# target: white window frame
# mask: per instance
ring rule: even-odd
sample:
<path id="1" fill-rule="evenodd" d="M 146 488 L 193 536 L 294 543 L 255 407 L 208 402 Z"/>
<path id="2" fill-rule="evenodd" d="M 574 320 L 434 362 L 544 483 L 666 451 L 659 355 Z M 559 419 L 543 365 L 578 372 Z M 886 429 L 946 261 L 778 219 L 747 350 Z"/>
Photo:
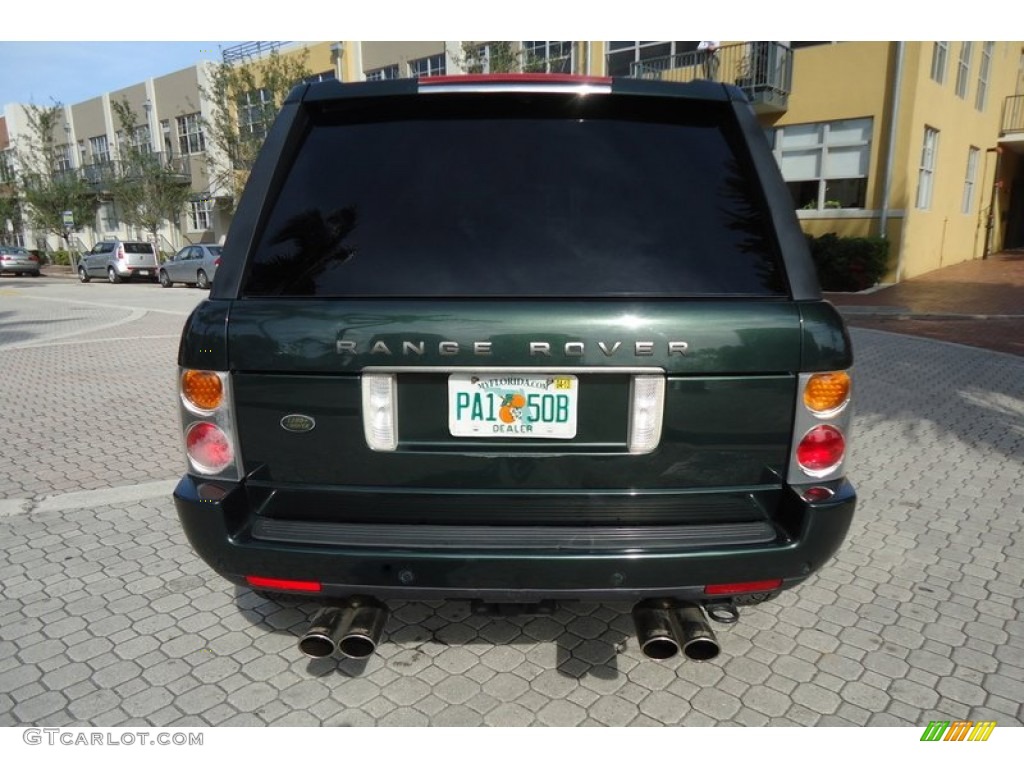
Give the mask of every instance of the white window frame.
<path id="1" fill-rule="evenodd" d="M 399 79 L 401 75 L 398 63 L 385 66 L 369 70 L 364 73 L 366 81 L 381 81 Z"/>
<path id="2" fill-rule="evenodd" d="M 54 147 L 54 171 L 57 173 L 62 173 L 70 171 L 74 169 L 71 144 L 62 144 Z"/>
<path id="3" fill-rule="evenodd" d="M 933 45 L 931 69 L 931 78 L 938 84 L 944 84 L 946 76 L 948 64 L 948 55 L 949 45 L 948 41 L 936 41 Z"/>
<path id="4" fill-rule="evenodd" d="M 13 183 L 16 178 L 15 156 L 13 149 L 0 150 L 0 182 L 7 183 Z"/>
<path id="5" fill-rule="evenodd" d="M 985 111 L 987 104 L 988 83 L 991 72 L 991 63 L 994 46 L 994 42 L 984 42 L 982 46 L 979 67 L 978 81 L 976 90 L 975 107 L 978 111 Z"/>
<path id="6" fill-rule="evenodd" d="M 189 201 L 189 232 L 195 232 L 207 231 L 212 229 L 213 201 L 210 197 L 201 199 Z"/>
<path id="7" fill-rule="evenodd" d="M 238 124 L 239 132 L 243 134 L 265 137 L 269 129 L 269 121 L 266 114 L 266 106 L 272 103 L 272 96 L 266 88 L 258 88 L 254 90 L 246 92 L 238 105 Z"/>
<path id="8" fill-rule="evenodd" d="M 205 139 L 201 116 L 199 112 L 176 117 L 176 122 L 179 151 L 182 155 L 198 154 L 205 151 Z"/>
<path id="9" fill-rule="evenodd" d="M 967 164 L 966 168 L 964 188 L 961 211 L 965 214 L 970 214 L 974 204 L 974 193 L 976 185 L 976 180 L 978 161 L 980 157 L 980 147 L 969 146 Z"/>
<path id="10" fill-rule="evenodd" d="M 966 99 L 969 89 L 969 79 L 970 69 L 973 52 L 973 43 L 969 41 L 965 41 L 961 45 L 960 55 L 957 67 L 957 74 L 955 86 L 955 92 L 958 97 L 962 99 Z"/>
<path id="11" fill-rule="evenodd" d="M 447 67 L 446 54 L 444 52 L 408 61 L 409 73 L 411 77 L 426 77 L 443 76 L 447 74 Z"/>
<path id="12" fill-rule="evenodd" d="M 834 209 L 826 206 L 827 188 L 829 182 L 843 179 L 860 178 L 865 179 L 865 185 L 870 176 L 871 154 L 872 143 L 871 138 L 874 129 L 873 118 L 864 117 L 817 123 L 796 124 L 777 128 L 768 140 L 780 169 L 783 167 L 783 156 L 788 153 L 817 151 L 819 155 L 818 164 L 819 174 L 816 178 L 796 179 L 785 179 L 786 182 L 797 181 L 818 181 L 817 207 L 813 209 L 799 209 L 816 211 L 835 210 L 864 210 L 864 208 L 852 208 Z M 867 152 L 867 162 L 868 172 L 862 175 L 836 177 L 826 176 L 826 170 L 829 150 L 847 149 L 862 148 Z M 818 143 L 806 145 L 786 150 L 782 147 L 786 128 L 804 127 L 808 125 L 821 126 L 821 139 Z M 846 141 L 836 142 L 830 141 L 830 129 L 834 124 L 866 121 L 869 127 L 867 141 Z"/>
<path id="13" fill-rule="evenodd" d="M 94 164 L 105 164 L 111 161 L 109 138 L 105 133 L 99 136 L 90 137 L 89 142 L 90 151 L 92 158 Z"/>
<path id="14" fill-rule="evenodd" d="M 568 72 L 561 66 L 554 71 L 558 73 L 571 73 L 575 72 L 576 47 L 573 41 L 521 41 L 524 69 L 531 71 L 542 71 L 546 73 L 552 73 L 552 61 L 560 63 L 568 61 Z M 543 63 L 543 69 L 530 69 L 531 64 Z M 561 52 L 565 50 L 569 51 L 567 55 Z M 553 47 L 556 52 L 552 53 Z"/>
<path id="15" fill-rule="evenodd" d="M 936 171 L 940 131 L 926 124 L 923 137 L 921 160 L 919 168 L 919 174 L 916 207 L 921 210 L 929 210 L 931 205 L 935 171 Z"/>
<path id="16" fill-rule="evenodd" d="M 632 41 L 628 46 L 613 47 L 613 43 L 618 41 L 606 41 L 605 46 L 605 53 L 606 71 L 610 71 L 610 62 L 613 54 L 620 54 L 626 51 L 633 51 L 632 63 L 634 64 L 652 58 L 658 58 L 662 55 L 673 57 L 696 49 L 690 49 L 685 51 L 678 48 L 678 44 L 688 41 Z M 664 46 L 669 45 L 669 53 L 653 57 L 644 55 L 646 51 L 656 46 Z"/>
<path id="17" fill-rule="evenodd" d="M 149 125 L 141 125 L 135 127 L 131 133 L 129 141 L 132 148 L 138 151 L 142 154 L 152 154 L 153 150 L 151 131 Z"/>

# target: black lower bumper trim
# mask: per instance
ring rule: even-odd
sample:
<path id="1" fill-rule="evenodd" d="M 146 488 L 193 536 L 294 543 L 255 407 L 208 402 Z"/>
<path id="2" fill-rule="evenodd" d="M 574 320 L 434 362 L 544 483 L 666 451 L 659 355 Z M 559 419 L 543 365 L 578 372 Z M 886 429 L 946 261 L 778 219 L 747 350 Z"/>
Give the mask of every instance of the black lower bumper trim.
<path id="1" fill-rule="evenodd" d="M 776 541 L 779 535 L 772 525 L 765 522 L 686 526 L 587 527 L 531 526 L 469 526 L 313 523 L 260 518 L 252 525 L 252 539 L 289 544 L 305 544 L 397 550 L 516 550 L 608 552 L 636 551 L 653 552 L 766 544 Z"/>

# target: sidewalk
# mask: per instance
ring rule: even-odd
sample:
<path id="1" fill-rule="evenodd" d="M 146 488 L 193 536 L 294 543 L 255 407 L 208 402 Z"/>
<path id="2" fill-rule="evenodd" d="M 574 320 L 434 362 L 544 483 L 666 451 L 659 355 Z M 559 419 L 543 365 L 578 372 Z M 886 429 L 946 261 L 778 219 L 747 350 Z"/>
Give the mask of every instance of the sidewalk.
<path id="1" fill-rule="evenodd" d="M 874 291 L 856 294 L 826 293 L 826 298 L 838 307 L 851 326 L 907 334 L 984 348 L 1024 357 L 1024 251 L 996 253 L 985 260 L 974 260 L 947 267 Z"/>

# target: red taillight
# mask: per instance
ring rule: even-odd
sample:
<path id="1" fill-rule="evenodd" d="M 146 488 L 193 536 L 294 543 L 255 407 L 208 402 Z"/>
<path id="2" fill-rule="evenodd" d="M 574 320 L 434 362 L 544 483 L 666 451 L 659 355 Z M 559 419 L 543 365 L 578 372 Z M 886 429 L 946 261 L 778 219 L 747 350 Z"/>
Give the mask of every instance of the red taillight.
<path id="1" fill-rule="evenodd" d="M 39 257 L 33 254 L 30 254 L 29 259 L 31 261 L 39 261 Z"/>
<path id="2" fill-rule="evenodd" d="M 216 266 L 219 267 L 221 263 L 221 258 L 219 257 L 218 258 L 217 257 L 213 263 L 215 267 Z"/>
<path id="3" fill-rule="evenodd" d="M 119 246 L 118 248 L 117 255 L 117 259 L 122 261 L 125 257 L 125 252 L 123 246 Z"/>
<path id="4" fill-rule="evenodd" d="M 845 439 L 842 433 L 833 426 L 825 425 L 819 425 L 810 430 L 803 438 L 797 448 L 796 454 L 797 462 L 804 471 L 812 475 L 825 473 L 834 468 L 842 461 L 845 450 Z"/>
<path id="5" fill-rule="evenodd" d="M 706 586 L 704 592 L 709 595 L 729 595 L 743 593 L 765 592 L 777 589 L 782 586 L 782 578 L 767 580 L 709 585 Z"/>
<path id="6" fill-rule="evenodd" d="M 321 592 L 321 582 L 270 578 L 250 575 L 246 575 L 246 580 L 249 585 L 255 588 L 280 589 L 292 591 L 313 592 Z"/>
<path id="7" fill-rule="evenodd" d="M 209 474 L 219 473 L 231 465 L 234 459 L 233 452 L 230 442 L 224 432 L 217 426 L 209 422 L 198 422 L 189 427 L 185 440 L 187 453 L 199 471 Z"/>

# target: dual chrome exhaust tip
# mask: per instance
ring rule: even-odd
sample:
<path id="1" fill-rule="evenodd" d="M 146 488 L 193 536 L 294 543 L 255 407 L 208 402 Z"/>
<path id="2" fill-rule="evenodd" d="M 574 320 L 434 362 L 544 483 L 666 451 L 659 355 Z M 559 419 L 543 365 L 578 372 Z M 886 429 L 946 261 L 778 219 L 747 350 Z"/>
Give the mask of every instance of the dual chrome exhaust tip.
<path id="1" fill-rule="evenodd" d="M 668 599 L 649 599 L 636 604 L 632 611 L 638 641 L 643 655 L 656 660 L 666 660 L 681 652 L 689 659 L 699 661 L 711 660 L 719 655 L 721 648 L 700 605 Z M 379 645 L 389 613 L 386 605 L 372 598 L 352 597 L 343 605 L 322 607 L 314 616 L 309 628 L 299 640 L 299 651 L 311 658 L 325 658 L 339 652 L 344 657 L 360 660 L 369 658 Z"/>
<path id="2" fill-rule="evenodd" d="M 367 659 L 374 653 L 380 641 L 389 614 L 386 605 L 376 600 L 365 597 L 353 597 L 344 605 L 323 607 L 314 615 L 310 627 L 299 640 L 299 650 L 309 658 L 326 658 L 337 652 L 350 659 Z"/>
<path id="3" fill-rule="evenodd" d="M 720 654 L 720 645 L 704 614 L 703 609 L 697 604 L 664 599 L 652 599 L 640 602 L 633 607 L 632 614 L 639 644 L 644 655 L 651 659 L 662 660 L 671 658 L 681 651 L 688 659 L 707 662 Z"/>

